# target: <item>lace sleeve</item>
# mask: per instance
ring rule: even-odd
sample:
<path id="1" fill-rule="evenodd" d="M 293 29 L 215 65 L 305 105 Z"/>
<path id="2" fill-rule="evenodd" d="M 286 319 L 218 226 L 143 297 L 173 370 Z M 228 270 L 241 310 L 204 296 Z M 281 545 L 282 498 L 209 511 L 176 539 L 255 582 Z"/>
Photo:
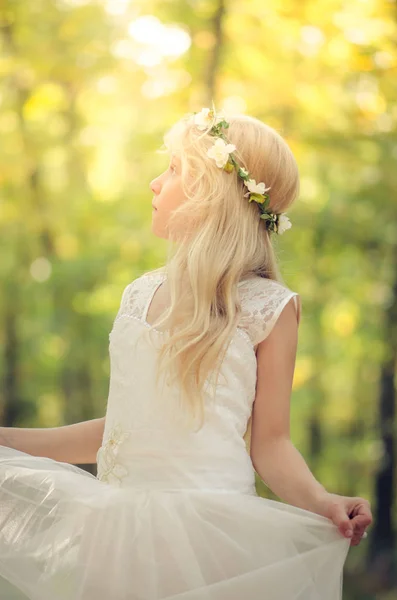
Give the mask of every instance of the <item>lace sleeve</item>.
<path id="1" fill-rule="evenodd" d="M 118 317 L 126 312 L 126 307 L 127 307 L 131 289 L 132 283 L 129 283 L 125 288 L 123 291 L 122 295 L 118 312 L 115 319 L 117 321 Z"/>
<path id="2" fill-rule="evenodd" d="M 300 295 L 274 280 L 264 279 L 256 282 L 247 289 L 242 289 L 242 309 L 241 326 L 249 336 L 254 347 L 269 336 L 282 311 L 292 297 L 294 301 L 297 317 L 298 326 L 299 325 L 301 314 L 301 299 Z"/>

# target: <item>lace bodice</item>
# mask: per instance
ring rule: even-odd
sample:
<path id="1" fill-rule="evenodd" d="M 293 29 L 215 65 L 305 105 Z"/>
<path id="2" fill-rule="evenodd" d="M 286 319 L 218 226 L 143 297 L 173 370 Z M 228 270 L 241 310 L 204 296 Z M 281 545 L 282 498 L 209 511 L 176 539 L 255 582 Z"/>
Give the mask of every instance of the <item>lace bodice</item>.
<path id="1" fill-rule="evenodd" d="M 159 389 L 155 385 L 155 373 L 158 347 L 167 331 L 156 330 L 146 319 L 148 309 L 157 290 L 166 277 L 162 271 L 142 275 L 125 288 L 109 339 L 111 373 L 103 442 L 98 452 L 98 479 L 122 485 L 130 477 L 144 477 L 147 485 L 148 473 L 139 475 L 142 461 L 137 462 L 137 457 L 167 453 L 175 459 L 174 464 L 179 476 L 173 478 L 174 482 L 186 481 L 186 472 L 182 477 L 177 457 L 184 456 L 184 466 L 188 457 L 188 463 L 193 465 L 194 481 L 199 485 L 209 476 L 204 456 L 211 465 L 211 477 L 215 477 L 216 464 L 223 464 L 219 477 L 225 486 L 225 461 L 231 461 L 234 475 L 239 474 L 242 488 L 254 493 L 254 478 L 252 465 L 243 438 L 252 409 L 255 396 L 257 369 L 255 347 L 269 335 L 282 310 L 290 299 L 294 298 L 299 320 L 300 314 L 299 295 L 276 281 L 261 278 L 249 279 L 239 282 L 238 287 L 242 310 L 240 320 L 223 362 L 216 391 L 208 386 L 205 390 L 205 425 L 197 432 L 186 427 L 186 417 L 177 385 L 169 385 L 161 376 Z M 153 476 L 157 481 L 161 476 L 157 471 Z"/>
<path id="2" fill-rule="evenodd" d="M 257 277 L 241 281 L 238 285 L 242 307 L 242 314 L 236 334 L 243 334 L 254 348 L 269 335 L 278 317 L 289 300 L 293 297 L 299 320 L 301 307 L 299 294 L 291 290 L 278 282 L 273 280 Z M 162 272 L 145 274 L 127 285 L 123 293 L 118 313 L 115 320 L 122 318 L 133 318 L 149 329 L 156 331 L 146 320 L 149 306 L 158 287 L 165 281 L 166 277 Z"/>

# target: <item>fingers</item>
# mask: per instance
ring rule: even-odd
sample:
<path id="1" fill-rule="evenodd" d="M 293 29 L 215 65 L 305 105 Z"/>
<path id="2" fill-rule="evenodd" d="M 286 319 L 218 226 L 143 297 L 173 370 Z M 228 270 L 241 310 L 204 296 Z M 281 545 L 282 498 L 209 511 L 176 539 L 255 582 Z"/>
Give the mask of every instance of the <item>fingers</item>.
<path id="1" fill-rule="evenodd" d="M 331 496 L 336 499 L 330 502 L 329 507 L 333 522 L 337 525 L 340 532 L 343 536 L 351 540 L 351 545 L 358 545 L 364 534 L 366 529 L 372 522 L 372 516 L 370 506 L 368 501 L 360 497 L 355 498 L 343 497 L 345 501 L 341 502 L 338 496 Z"/>
<path id="2" fill-rule="evenodd" d="M 363 539 L 365 539 L 366 534 L 367 536 L 366 532 L 364 532 L 361 534 L 359 534 L 355 532 L 351 540 L 351 545 L 354 546 L 359 545 Z"/>
<path id="3" fill-rule="evenodd" d="M 335 524 L 337 525 L 340 532 L 343 536 L 348 538 L 353 536 L 353 527 L 352 520 L 348 516 L 344 507 L 339 503 L 335 503 L 332 509 L 333 514 L 332 518 Z"/>
<path id="4" fill-rule="evenodd" d="M 360 511 L 360 513 L 353 519 L 354 523 L 354 532 L 351 543 L 353 545 L 358 545 L 366 534 L 366 529 L 372 522 L 372 515 L 369 506 L 364 506 Z"/>
<path id="5" fill-rule="evenodd" d="M 369 526 L 372 522 L 372 518 L 368 515 L 366 514 L 360 515 L 362 514 L 358 515 L 352 519 L 351 520 L 354 526 L 363 527 L 364 529 Z"/>
<path id="6" fill-rule="evenodd" d="M 360 502 L 355 508 L 353 512 L 354 516 L 351 518 L 351 522 L 353 529 L 353 533 L 351 539 L 351 545 L 358 545 L 366 534 L 366 529 L 372 522 L 372 515 L 369 503 L 366 499 L 358 498 Z"/>
<path id="7" fill-rule="evenodd" d="M 346 518 L 341 518 L 338 526 L 340 531 L 344 537 L 351 538 L 352 545 L 356 545 L 360 540 L 365 531 L 368 526 L 372 521 L 368 516 L 364 515 L 358 515 L 352 519 Z"/>
<path id="8" fill-rule="evenodd" d="M 351 518 L 351 522 L 353 529 L 353 534 L 351 540 L 351 545 L 358 545 L 361 541 L 363 537 L 366 532 L 366 528 L 371 524 L 372 520 L 368 515 L 358 515 L 352 519 Z"/>
<path id="9" fill-rule="evenodd" d="M 360 543 L 365 532 L 365 527 L 359 526 L 354 527 L 354 531 L 353 535 L 351 539 L 351 545 L 357 545 Z"/>

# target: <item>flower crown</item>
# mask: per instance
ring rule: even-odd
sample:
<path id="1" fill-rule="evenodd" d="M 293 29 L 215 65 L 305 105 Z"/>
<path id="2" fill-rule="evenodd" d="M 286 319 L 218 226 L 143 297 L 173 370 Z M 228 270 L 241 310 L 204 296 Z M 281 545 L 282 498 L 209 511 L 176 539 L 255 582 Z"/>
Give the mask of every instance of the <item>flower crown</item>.
<path id="1" fill-rule="evenodd" d="M 197 128 L 202 131 L 207 130 L 209 134 L 217 138 L 212 147 L 207 151 L 207 155 L 214 160 L 217 166 L 230 173 L 236 170 L 238 177 L 243 180 L 244 184 L 249 190 L 244 196 L 249 198 L 249 202 L 255 201 L 258 205 L 261 213 L 259 217 L 265 221 L 267 230 L 282 234 L 293 225 L 284 213 L 277 213 L 267 210 L 270 202 L 270 198 L 267 192 L 271 187 L 266 187 L 264 182 L 257 183 L 251 176 L 247 170 L 239 166 L 233 153 L 237 149 L 234 144 L 229 143 L 221 129 L 229 129 L 229 124 L 223 116 L 217 115 L 214 109 L 204 108 L 198 113 L 193 113 L 192 119 Z"/>

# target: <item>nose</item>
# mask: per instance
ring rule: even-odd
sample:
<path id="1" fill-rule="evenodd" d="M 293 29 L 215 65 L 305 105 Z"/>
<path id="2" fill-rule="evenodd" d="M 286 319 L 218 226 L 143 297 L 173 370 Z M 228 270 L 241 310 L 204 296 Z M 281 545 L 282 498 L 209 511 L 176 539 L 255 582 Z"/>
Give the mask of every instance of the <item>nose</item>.
<path id="1" fill-rule="evenodd" d="M 154 178 L 150 183 L 150 188 L 153 193 L 157 195 L 160 193 L 160 188 L 161 190 L 159 178 Z"/>

